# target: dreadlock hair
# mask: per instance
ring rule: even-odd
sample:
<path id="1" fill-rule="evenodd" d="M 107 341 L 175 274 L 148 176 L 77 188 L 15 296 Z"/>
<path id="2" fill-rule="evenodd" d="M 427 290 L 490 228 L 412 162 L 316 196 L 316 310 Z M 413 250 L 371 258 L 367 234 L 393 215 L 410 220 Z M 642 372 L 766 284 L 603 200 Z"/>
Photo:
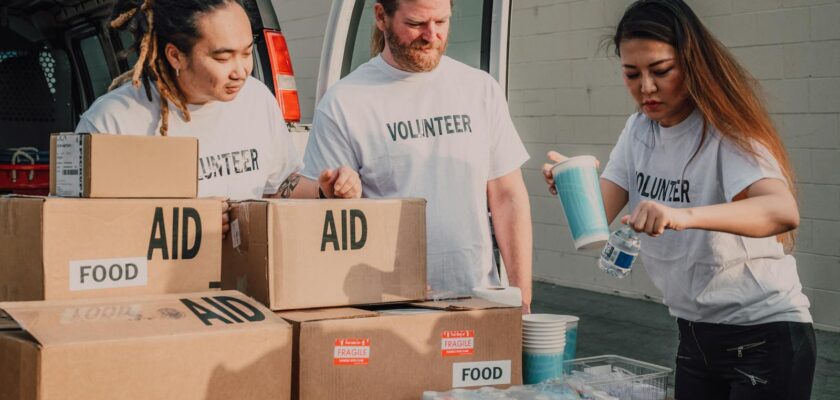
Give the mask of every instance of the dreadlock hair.
<path id="1" fill-rule="evenodd" d="M 371 35 L 370 48 L 370 53 L 371 57 L 374 57 L 381 53 L 385 48 L 385 40 L 384 33 L 376 27 L 375 22 L 374 24 Z M 399 7 L 402 2 L 411 2 L 415 0 L 376 0 L 376 3 L 381 4 L 387 17 L 392 17 Z M 454 7 L 454 0 L 450 0 L 450 7 Z"/>
<path id="2" fill-rule="evenodd" d="M 113 7 L 111 29 L 126 29 L 133 34 L 135 41 L 131 49 L 139 55 L 133 68 L 114 79 L 108 89 L 112 90 L 130 81 L 133 86 L 138 87 L 143 84 L 148 99 L 152 101 L 151 84 L 154 84 L 161 97 L 161 135 L 166 136 L 168 131 L 169 103 L 173 104 L 183 115 L 185 121 L 190 122 L 190 115 L 186 105 L 186 99 L 173 76 L 176 72 L 163 55 L 166 44 L 170 43 L 183 53 L 189 54 L 200 36 L 197 26 L 197 19 L 203 14 L 211 12 L 230 3 L 242 4 L 237 0 L 121 0 Z"/>

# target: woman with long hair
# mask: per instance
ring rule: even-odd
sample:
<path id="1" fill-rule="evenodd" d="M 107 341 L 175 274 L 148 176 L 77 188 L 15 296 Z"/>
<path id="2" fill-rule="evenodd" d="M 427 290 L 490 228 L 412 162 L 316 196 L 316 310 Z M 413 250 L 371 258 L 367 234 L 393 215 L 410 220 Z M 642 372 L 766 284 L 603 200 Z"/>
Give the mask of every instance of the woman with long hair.
<path id="1" fill-rule="evenodd" d="M 641 111 L 629 117 L 599 181 L 608 220 L 612 221 L 627 203 L 633 212 L 620 220 L 642 234 L 641 257 L 652 281 L 663 292 L 663 300 L 677 320 L 680 338 L 676 361 L 676 399 L 809 399 L 817 354 L 809 302 L 798 279 L 795 259 L 789 254 L 799 218 L 791 167 L 783 145 L 758 94 L 758 84 L 717 39 L 713 37 L 683 0 L 639 0 L 627 8 L 612 39 L 623 69 L 624 82 Z M 551 192 L 555 193 L 549 163 L 542 169 Z M 549 158 L 557 163 L 566 157 L 550 151 Z"/>
<path id="2" fill-rule="evenodd" d="M 361 184 L 357 173 L 348 167 L 323 170 L 319 182 L 309 181 L 298 174 L 302 164 L 275 98 L 263 83 L 250 76 L 254 64 L 252 55 L 254 38 L 249 18 L 241 4 L 235 0 L 119 0 L 114 8 L 111 28 L 129 30 L 134 36 L 138 58 L 133 68 L 113 81 L 109 92 L 99 98 L 82 117 L 75 131 L 119 134 L 189 136 L 199 138 L 199 195 L 227 197 L 237 199 L 267 197 L 361 197 Z"/>

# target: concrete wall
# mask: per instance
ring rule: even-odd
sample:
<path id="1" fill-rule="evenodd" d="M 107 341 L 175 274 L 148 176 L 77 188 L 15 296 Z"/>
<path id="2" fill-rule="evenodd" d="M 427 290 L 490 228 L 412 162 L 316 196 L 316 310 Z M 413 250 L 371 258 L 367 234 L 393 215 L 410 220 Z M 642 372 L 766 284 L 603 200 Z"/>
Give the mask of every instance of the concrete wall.
<path id="1" fill-rule="evenodd" d="M 557 199 L 549 197 L 538 171 L 547 151 L 554 148 L 566 154 L 593 154 L 605 162 L 633 105 L 623 85 L 617 60 L 598 45 L 610 34 L 630 0 L 512 0 L 509 96 L 514 121 L 532 156 L 524 171 L 531 196 L 535 238 L 535 279 L 588 289 L 656 299 L 661 297 L 641 268 L 626 280 L 613 280 L 596 269 L 596 254 L 574 251 Z M 840 171 L 840 9 L 840 0 L 692 0 L 688 2 L 714 34 L 732 51 L 761 82 L 771 111 L 791 155 L 798 178 L 801 223 L 796 254 L 800 275 L 818 327 L 840 331 Z M 304 121 L 311 120 L 319 58 L 330 0 L 272 0 L 280 11 L 281 25 L 288 40 L 295 67 Z"/>

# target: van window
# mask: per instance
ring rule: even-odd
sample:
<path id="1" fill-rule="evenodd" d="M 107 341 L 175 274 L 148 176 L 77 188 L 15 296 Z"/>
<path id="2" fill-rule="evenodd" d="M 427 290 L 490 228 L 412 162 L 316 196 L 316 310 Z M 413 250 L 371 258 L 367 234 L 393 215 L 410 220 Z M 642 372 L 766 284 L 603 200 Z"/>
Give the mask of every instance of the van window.
<path id="1" fill-rule="evenodd" d="M 121 47 L 121 49 L 127 49 L 126 60 L 129 68 L 133 67 L 139 57 L 135 51 L 131 50 L 134 43 L 133 35 L 130 32 L 123 30 L 118 31 L 118 36 Z"/>
<path id="2" fill-rule="evenodd" d="M 82 61 L 85 65 L 92 91 L 93 91 L 93 98 L 97 98 L 107 92 L 108 87 L 112 81 L 103 49 L 98 36 L 90 36 L 81 39 L 79 42 L 79 48 L 82 54 Z"/>
<path id="3" fill-rule="evenodd" d="M 492 9 L 492 0 L 457 0 L 454 5 L 450 26 L 449 40 L 446 55 L 473 67 L 486 69 L 489 64 L 489 53 L 482 54 L 483 43 L 489 43 L 489 32 L 483 30 L 485 13 Z M 358 0 L 357 7 L 362 7 L 354 13 L 349 32 L 347 48 L 349 54 L 345 54 L 343 77 L 363 63 L 370 59 L 370 43 L 374 27 L 373 6 L 376 0 Z"/>
<path id="4" fill-rule="evenodd" d="M 47 148 L 49 133 L 69 130 L 73 128 L 75 123 L 72 111 L 72 77 L 69 59 L 65 51 L 53 48 L 45 41 L 34 42 L 11 31 L 0 29 L 0 99 L 0 148 L 31 146 L 41 148 Z"/>

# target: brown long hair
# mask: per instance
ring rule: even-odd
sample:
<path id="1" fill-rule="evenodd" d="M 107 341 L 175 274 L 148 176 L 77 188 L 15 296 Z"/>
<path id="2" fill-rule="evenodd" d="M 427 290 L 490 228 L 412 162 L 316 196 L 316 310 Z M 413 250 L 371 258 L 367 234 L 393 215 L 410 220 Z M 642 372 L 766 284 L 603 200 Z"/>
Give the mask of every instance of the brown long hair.
<path id="1" fill-rule="evenodd" d="M 196 24 L 199 14 L 210 12 L 229 3 L 240 3 L 235 0 L 122 0 L 115 5 L 110 26 L 114 29 L 128 29 L 134 36 L 135 42 L 131 49 L 137 52 L 138 58 L 132 69 L 114 79 L 108 89 L 112 90 L 130 81 L 137 88 L 143 83 L 148 100 L 152 100 L 150 84 L 154 84 L 160 94 L 161 102 L 161 135 L 166 136 L 168 131 L 169 103 L 173 104 L 183 115 L 186 121 L 190 121 L 190 115 L 186 105 L 186 99 L 174 78 L 176 72 L 163 54 L 166 45 L 171 43 L 183 53 L 189 54 L 200 35 Z"/>
<path id="2" fill-rule="evenodd" d="M 760 157 L 753 145 L 754 141 L 766 147 L 779 166 L 790 190 L 796 196 L 793 171 L 785 147 L 774 126 L 760 95 L 758 82 L 706 28 L 688 5 L 681 0 L 639 0 L 628 7 L 617 28 L 613 41 L 616 53 L 620 56 L 620 43 L 624 40 L 636 38 L 651 39 L 667 43 L 675 47 L 679 64 L 686 72 L 686 84 L 691 98 L 704 117 L 704 123 L 711 123 L 723 136 L 745 152 L 755 157 Z M 788 251 L 792 250 L 795 240 L 794 232 L 787 232 L 776 237 Z"/>

